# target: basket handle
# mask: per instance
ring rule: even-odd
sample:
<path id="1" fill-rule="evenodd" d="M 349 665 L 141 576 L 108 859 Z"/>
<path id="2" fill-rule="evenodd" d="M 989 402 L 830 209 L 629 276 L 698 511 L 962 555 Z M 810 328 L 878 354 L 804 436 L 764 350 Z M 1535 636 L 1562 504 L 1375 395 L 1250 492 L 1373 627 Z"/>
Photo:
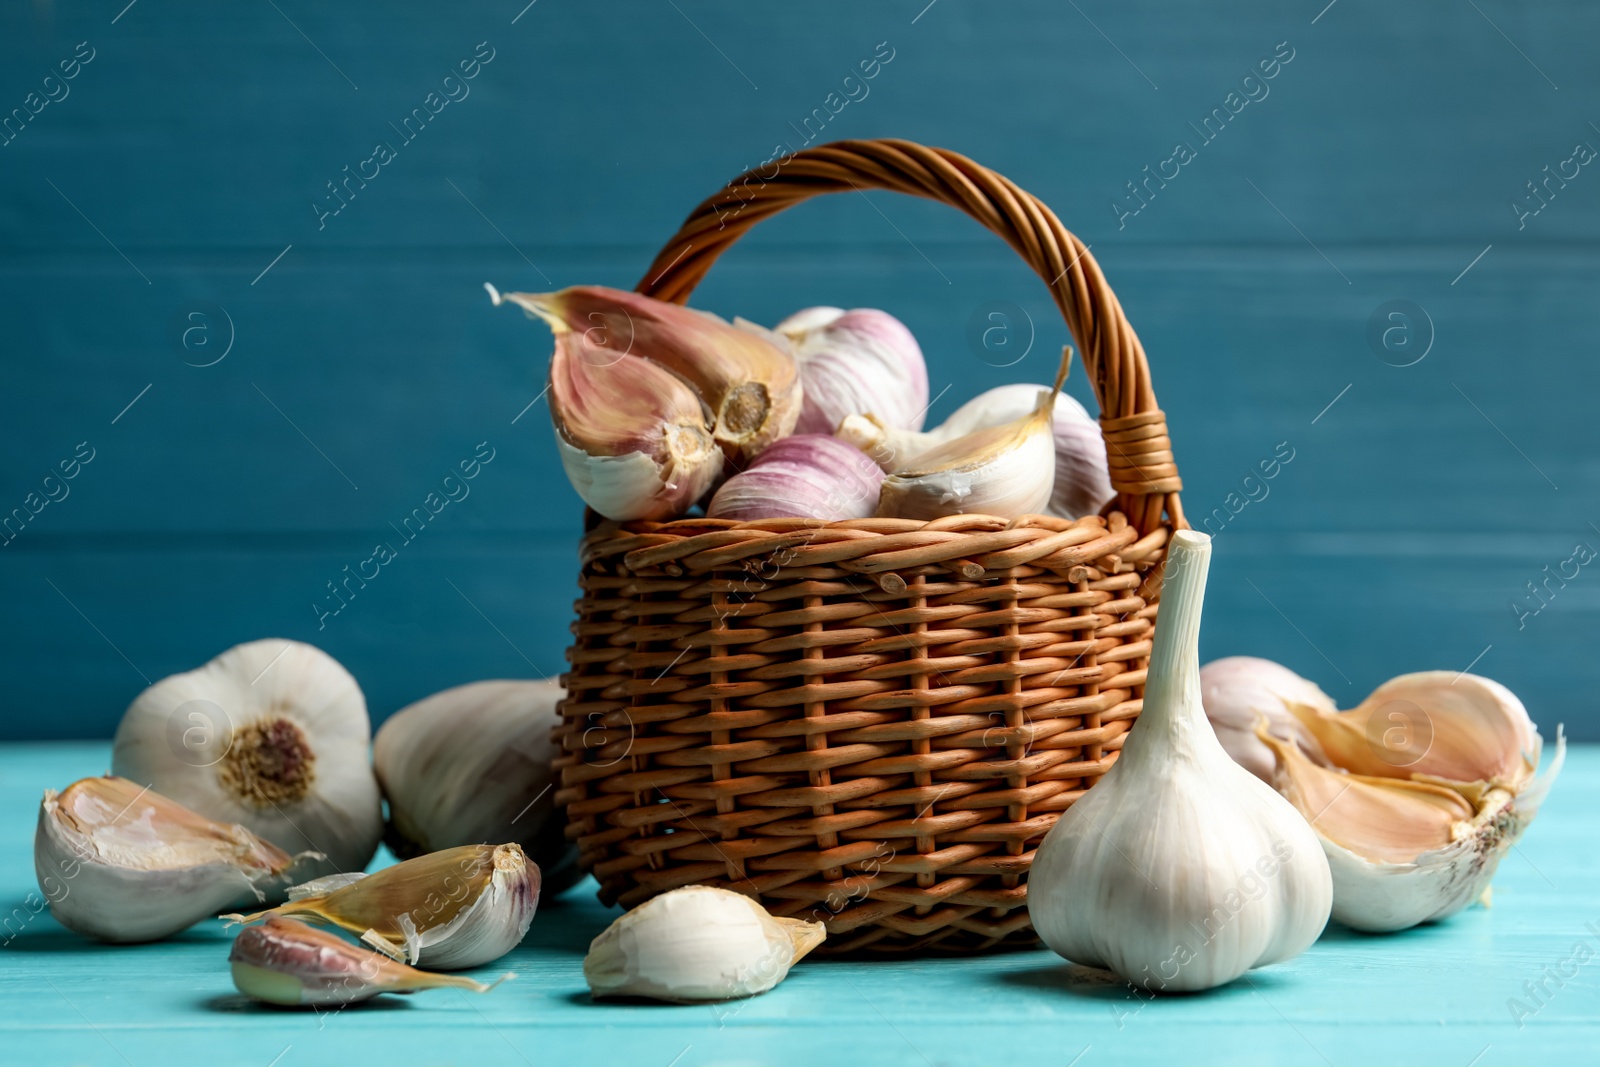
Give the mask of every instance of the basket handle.
<path id="1" fill-rule="evenodd" d="M 1165 512 L 1176 529 L 1185 526 L 1177 493 L 1181 488 L 1163 412 L 1157 407 L 1144 350 L 1088 248 L 1064 227 L 1048 207 L 1004 177 L 955 152 L 895 139 L 840 141 L 811 147 L 746 172 L 699 205 L 658 255 L 636 288 L 641 293 L 682 304 L 719 256 L 756 223 L 812 196 L 874 188 L 930 198 L 961 210 L 1004 239 L 1046 283 L 1077 345 L 1100 407 L 1111 482 L 1118 495 L 1115 505 L 1143 535 L 1156 530 Z"/>

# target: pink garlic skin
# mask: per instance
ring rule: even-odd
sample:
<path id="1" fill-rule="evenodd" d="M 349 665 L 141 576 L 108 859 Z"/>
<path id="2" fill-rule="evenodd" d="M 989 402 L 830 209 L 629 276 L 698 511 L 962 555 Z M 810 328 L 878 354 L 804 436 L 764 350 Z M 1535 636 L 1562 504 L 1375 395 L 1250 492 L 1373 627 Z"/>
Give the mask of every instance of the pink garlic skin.
<path id="1" fill-rule="evenodd" d="M 928 378 L 923 354 L 914 336 L 897 318 L 881 310 L 818 307 L 796 312 L 774 329 L 791 340 L 805 394 L 794 434 L 832 434 L 847 415 L 871 410 L 889 427 L 906 430 L 921 430 L 928 405 Z"/>
<path id="2" fill-rule="evenodd" d="M 869 517 L 875 514 L 885 473 L 864 453 L 852 445 L 825 434 L 796 434 L 769 445 L 746 470 L 729 478 L 714 495 L 707 509 L 707 517 L 744 521 L 775 518 L 811 518 L 829 522 Z"/>
<path id="3" fill-rule="evenodd" d="M 1274 783 L 1278 759 L 1255 732 L 1259 719 L 1266 718 L 1269 733 L 1283 741 L 1297 745 L 1309 760 L 1322 766 L 1332 766 L 1319 744 L 1286 706 L 1292 702 L 1331 712 L 1337 710 L 1334 701 L 1312 682 L 1273 661 L 1247 656 L 1236 656 L 1210 661 L 1199 672 L 1203 707 L 1220 742 L 1236 762 L 1268 784 Z"/>

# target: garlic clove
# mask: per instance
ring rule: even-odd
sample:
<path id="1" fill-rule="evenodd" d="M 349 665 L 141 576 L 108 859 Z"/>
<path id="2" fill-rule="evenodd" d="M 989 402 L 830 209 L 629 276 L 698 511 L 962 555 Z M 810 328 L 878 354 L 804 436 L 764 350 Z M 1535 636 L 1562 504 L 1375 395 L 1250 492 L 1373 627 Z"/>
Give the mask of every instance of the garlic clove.
<path id="1" fill-rule="evenodd" d="M 732 325 L 714 315 L 635 293 L 595 286 L 575 286 L 550 294 L 511 293 L 504 296 L 545 319 L 557 334 L 582 337 L 586 352 L 597 353 L 607 363 L 632 355 L 664 368 L 691 384 L 712 412 L 712 435 L 730 460 L 747 463 L 769 444 L 793 431 L 804 394 L 794 359 L 773 334 L 749 324 Z M 636 364 L 625 364 L 630 379 L 642 374 Z"/>
<path id="2" fill-rule="evenodd" d="M 728 1000 L 766 992 L 783 980 L 791 967 L 825 939 L 825 927 L 820 923 L 774 917 L 752 899 L 731 891 L 707 886 L 685 886 L 657 896 L 620 917 L 593 941 L 584 962 L 584 973 L 594 997 L 635 996 L 682 1003 Z"/>
<path id="3" fill-rule="evenodd" d="M 153 789 L 209 818 L 240 824 L 283 849 L 319 852 L 323 858 L 306 860 L 296 869 L 300 878 L 365 867 L 374 854 L 382 830 L 381 799 L 369 759 L 370 725 L 361 688 L 336 660 L 310 645 L 281 639 L 267 639 L 236 646 L 197 669 L 163 679 L 140 694 L 124 714 L 113 745 L 112 772 Z"/>
<path id="4" fill-rule="evenodd" d="M 229 958 L 235 986 L 248 997 L 282 1006 L 308 1006 L 343 1005 L 363 1001 L 383 993 L 405 993 L 434 988 L 455 988 L 484 993 L 493 987 L 465 977 L 429 974 L 351 944 L 330 933 L 291 919 L 272 917 L 261 925 L 243 929 L 233 943 Z"/>
<path id="5" fill-rule="evenodd" d="M 461 846 L 407 860 L 321 894 L 292 889 L 289 902 L 258 914 L 228 916 L 233 922 L 248 923 L 273 916 L 300 916 L 340 926 L 391 957 L 437 969 L 464 969 L 494 961 L 516 946 L 523 939 L 536 910 L 541 877 L 517 844 Z"/>
<path id="6" fill-rule="evenodd" d="M 920 431 L 928 405 L 928 380 L 923 354 L 912 333 L 895 317 L 879 310 L 814 307 L 795 313 L 776 326 L 774 331 L 790 340 L 803 387 L 803 405 L 794 429 L 795 434 L 832 434 L 847 415 L 870 410 L 897 430 Z"/>
<path id="7" fill-rule="evenodd" d="M 1329 713 L 1336 711 L 1335 702 L 1313 683 L 1272 661 L 1239 655 L 1212 661 L 1200 669 L 1201 695 L 1205 710 L 1220 742 L 1234 760 L 1268 784 L 1274 781 L 1277 758 L 1256 735 L 1257 720 L 1265 716 L 1274 737 L 1297 744 L 1312 761 L 1327 766 L 1328 761 L 1312 732 L 1300 723 L 1290 704 Z"/>
<path id="8" fill-rule="evenodd" d="M 773 518 L 810 518 L 828 522 L 869 517 L 876 512 L 884 473 L 867 455 L 836 437 L 816 434 L 796 434 L 770 445 L 746 470 L 733 476 L 719 488 L 707 507 L 707 517 L 746 521 Z"/>
<path id="9" fill-rule="evenodd" d="M 108 776 L 82 779 L 60 792 L 45 791 L 35 837 L 35 868 L 39 884 L 55 918 L 69 929 L 107 942 L 148 942 L 175 933 L 242 901 L 264 899 L 263 887 L 273 886 L 289 869 L 295 858 L 238 826 L 215 822 L 127 779 Z"/>

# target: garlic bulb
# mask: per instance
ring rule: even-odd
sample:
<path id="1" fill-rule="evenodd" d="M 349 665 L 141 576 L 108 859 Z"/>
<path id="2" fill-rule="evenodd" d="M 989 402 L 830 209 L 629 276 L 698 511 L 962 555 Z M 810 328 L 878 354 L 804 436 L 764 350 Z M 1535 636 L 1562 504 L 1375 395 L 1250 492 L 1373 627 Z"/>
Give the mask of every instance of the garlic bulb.
<path id="1" fill-rule="evenodd" d="M 875 513 L 884 476 L 882 470 L 860 450 L 832 436 L 804 433 L 785 438 L 768 447 L 747 470 L 733 476 L 719 488 L 707 507 L 707 517 L 744 521 L 796 517 L 833 521 L 870 517 Z"/>
<path id="2" fill-rule="evenodd" d="M 639 357 L 665 368 L 691 385 L 712 412 L 712 435 L 730 459 L 746 464 L 769 444 L 792 431 L 801 408 L 803 392 L 795 362 L 782 339 L 750 323 L 730 324 L 714 315 L 635 293 L 594 286 L 576 286 L 550 294 L 511 293 L 504 296 L 545 319 L 559 337 L 566 332 L 583 338 L 586 348 L 608 364 L 624 356 Z M 627 375 L 638 375 L 637 365 L 625 364 Z"/>
<path id="3" fill-rule="evenodd" d="M 66 928 L 108 942 L 142 942 L 169 936 L 246 899 L 264 899 L 263 886 L 270 886 L 288 870 L 294 858 L 239 826 L 217 823 L 127 779 L 109 776 L 82 779 L 60 792 L 45 791 L 33 846 L 37 879 L 53 915 Z"/>
<path id="4" fill-rule="evenodd" d="M 754 900 L 729 890 L 705 886 L 685 886 L 657 896 L 621 916 L 592 942 L 583 970 L 593 996 L 638 996 L 679 1003 L 727 1000 L 766 992 L 783 980 L 791 967 L 825 939 L 825 927 L 820 923 L 772 916 Z"/>
<path id="5" fill-rule="evenodd" d="M 369 762 L 370 728 L 364 697 L 354 679 L 337 661 L 313 646 L 283 639 L 265 639 L 236 646 L 195 670 L 165 678 L 140 694 L 125 713 L 115 736 L 111 772 L 149 787 L 211 819 L 238 823 L 283 849 L 321 853 L 296 869 L 300 877 L 364 868 L 375 852 L 382 830 L 380 793 Z"/>
<path id="6" fill-rule="evenodd" d="M 343 1005 L 363 1001 L 383 993 L 408 993 L 429 988 L 455 988 L 484 993 L 493 987 L 464 977 L 426 973 L 349 943 L 328 932 L 315 929 L 299 921 L 273 917 L 261 925 L 247 928 L 236 937 L 229 955 L 233 981 L 240 992 L 255 999 L 282 1006 Z"/>
<path id="7" fill-rule="evenodd" d="M 1153 990 L 1192 991 L 1223 985 L 1252 968 L 1289 959 L 1318 938 L 1329 916 L 1332 892 L 1329 868 L 1315 834 L 1291 805 L 1226 755 L 1204 715 L 1200 697 L 1198 633 L 1211 545 L 1208 535 L 1186 530 L 1172 534 L 1143 708 L 1116 760 L 1098 783 L 1066 810 L 1038 848 L 1028 879 L 1028 905 L 1034 927 L 1051 949 L 1078 963 L 1110 969 L 1131 983 Z"/>
<path id="8" fill-rule="evenodd" d="M 912 333 L 895 317 L 879 310 L 814 307 L 795 313 L 775 327 L 775 332 L 791 340 L 803 387 L 803 405 L 794 429 L 795 434 L 832 434 L 847 416 L 870 409 L 888 426 L 904 431 L 920 431 L 928 405 L 928 380 L 923 354 Z"/>
<path id="9" fill-rule="evenodd" d="M 704 405 L 691 387 L 666 369 L 629 351 L 636 348 L 632 334 L 613 335 L 599 325 L 584 329 L 570 328 L 542 296 L 519 293 L 502 294 L 487 286 L 496 305 L 509 300 L 547 322 L 556 336 L 548 390 L 557 446 L 565 473 L 583 501 L 600 514 L 617 521 L 675 518 L 692 507 L 720 476 L 725 458 L 713 438 Z"/>
<path id="10" fill-rule="evenodd" d="M 1308 758 L 1324 766 L 1329 763 L 1317 741 L 1288 708 L 1291 703 L 1332 713 L 1337 706 L 1318 686 L 1277 663 L 1256 657 L 1236 656 L 1212 661 L 1200 669 L 1201 698 L 1207 715 L 1221 743 L 1235 761 L 1268 784 L 1273 784 L 1277 761 L 1273 752 L 1257 737 L 1257 721 L 1264 716 L 1274 737 L 1297 745 Z"/>
<path id="11" fill-rule="evenodd" d="M 551 761 L 559 753 L 550 736 L 560 719 L 555 707 L 565 694 L 558 680 L 478 682 L 442 691 L 406 707 L 385 721 L 374 740 L 374 766 L 390 808 L 385 841 L 402 860 L 447 848 L 490 841 L 516 841 L 541 873 L 542 892 L 555 894 L 578 879 L 577 848 L 564 837 L 565 820 L 552 800 L 558 783 Z"/>
<path id="12" fill-rule="evenodd" d="M 879 516 L 925 520 L 965 513 L 992 515 L 1008 519 L 1044 512 L 1050 501 L 1054 481 L 1055 455 L 1050 422 L 1055 392 L 1038 388 L 1032 412 L 1014 421 L 982 428 L 944 442 L 895 467 L 882 483 L 878 511 Z"/>
<path id="13" fill-rule="evenodd" d="M 921 434 L 897 427 L 872 406 L 857 409 L 871 414 L 853 414 L 837 425 L 836 434 L 874 457 L 886 470 L 917 461 L 920 455 L 941 444 L 980 429 L 1013 421 L 1032 412 L 1040 386 L 1014 384 L 993 388 L 965 404 L 936 429 Z M 1056 456 L 1055 474 L 1047 514 L 1072 520 L 1097 513 L 1115 496 L 1109 478 L 1105 443 L 1098 424 L 1072 396 L 1058 392 L 1052 414 L 1052 427 Z"/>
<path id="14" fill-rule="evenodd" d="M 233 922 L 248 923 L 273 916 L 302 916 L 339 926 L 390 957 L 436 969 L 464 969 L 494 961 L 520 943 L 535 913 L 540 889 L 539 868 L 528 863 L 518 844 L 474 845 L 448 849 L 391 866 L 365 876 L 341 875 L 291 889 L 289 902 L 258 914 L 228 916 Z"/>

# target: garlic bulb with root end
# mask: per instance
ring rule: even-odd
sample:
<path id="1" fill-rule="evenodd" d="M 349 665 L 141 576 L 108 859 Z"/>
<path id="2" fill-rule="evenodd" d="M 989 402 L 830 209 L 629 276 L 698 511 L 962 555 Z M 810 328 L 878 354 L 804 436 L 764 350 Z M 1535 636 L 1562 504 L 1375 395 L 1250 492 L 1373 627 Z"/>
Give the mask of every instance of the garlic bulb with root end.
<path id="1" fill-rule="evenodd" d="M 921 349 L 909 329 L 891 314 L 878 310 L 813 307 L 793 314 L 775 327 L 775 332 L 791 340 L 803 387 L 803 403 L 794 434 L 832 434 L 847 416 L 870 409 L 888 426 L 907 431 L 921 430 L 929 399 L 927 370 Z"/>
<path id="2" fill-rule="evenodd" d="M 1156 991 L 1196 991 L 1228 983 L 1253 968 L 1291 958 L 1316 941 L 1328 919 L 1333 894 L 1329 867 L 1315 834 L 1291 804 L 1227 756 L 1205 717 L 1200 698 L 1198 635 L 1211 543 L 1206 534 L 1185 530 L 1172 534 L 1143 707 L 1118 757 L 1099 782 L 1066 810 L 1038 848 L 1028 879 L 1028 908 L 1034 927 L 1049 947 L 1074 962 L 1111 970 L 1129 982 Z"/>
<path id="3" fill-rule="evenodd" d="M 393 958 L 437 969 L 464 969 L 494 961 L 516 946 L 524 937 L 535 912 L 540 890 L 539 868 L 527 862 L 518 844 L 460 846 L 403 862 L 353 880 L 343 875 L 291 891 L 289 902 L 267 911 L 226 917 L 241 924 L 275 916 L 293 916 L 336 925 L 360 937 L 363 942 Z"/>
<path id="4" fill-rule="evenodd" d="M 772 916 L 753 899 L 731 891 L 707 886 L 685 886 L 657 896 L 621 916 L 594 940 L 584 961 L 584 974 L 594 997 L 633 996 L 682 1003 L 716 1001 L 746 997 L 766 992 L 783 980 L 791 967 L 825 939 L 825 927 L 820 923 Z"/>
<path id="5" fill-rule="evenodd" d="M 562 721 L 555 708 L 565 694 L 559 680 L 502 680 L 477 682 L 438 692 L 399 711 L 383 723 L 374 740 L 374 767 L 390 807 L 384 840 L 399 858 L 407 859 L 448 848 L 491 841 L 516 841 L 541 873 L 541 891 L 547 895 L 559 892 L 579 879 L 576 846 L 565 839 L 565 820 L 553 802 L 558 779 L 551 763 L 559 751 L 551 739 L 551 730 Z"/>
<path id="6" fill-rule="evenodd" d="M 1330 712 L 1337 710 L 1334 701 L 1313 683 L 1273 661 L 1245 656 L 1235 656 L 1212 661 L 1200 669 L 1201 698 L 1207 715 L 1223 747 L 1242 766 L 1270 785 L 1275 780 L 1276 756 L 1257 736 L 1257 722 L 1264 716 L 1274 737 L 1297 745 L 1311 761 L 1328 766 L 1328 760 L 1314 736 L 1301 723 L 1289 705 Z"/>
<path id="7" fill-rule="evenodd" d="M 837 426 L 835 433 L 874 457 L 886 470 L 917 461 L 919 456 L 934 447 L 974 431 L 1018 419 L 1032 412 L 1040 386 L 1014 383 L 991 389 L 963 405 L 936 429 L 921 434 L 897 428 L 874 408 L 861 408 L 863 413 L 850 415 Z M 1076 399 L 1064 393 L 1057 393 L 1050 423 L 1055 444 L 1055 475 L 1047 513 L 1056 517 L 1074 519 L 1098 513 L 1115 495 L 1109 477 L 1105 442 L 1097 422 Z"/>
<path id="8" fill-rule="evenodd" d="M 366 1000 L 383 993 L 407 993 L 434 988 L 454 988 L 483 993 L 493 987 L 465 977 L 433 974 L 421 971 L 345 941 L 327 931 L 315 929 L 299 921 L 275 917 L 260 925 L 247 928 L 236 937 L 229 955 L 233 981 L 240 992 L 257 1000 L 281 1006 L 341 1006 Z"/>
<path id="9" fill-rule="evenodd" d="M 746 470 L 733 476 L 719 488 L 707 507 L 707 517 L 746 521 L 771 518 L 812 518 L 828 522 L 872 516 L 877 509 L 884 474 L 870 457 L 836 437 L 818 434 L 796 434 L 770 445 Z"/>
<path id="10" fill-rule="evenodd" d="M 578 286 L 547 294 L 507 293 L 504 297 L 544 319 L 558 335 L 575 334 L 584 339 L 585 348 L 607 363 L 631 355 L 665 368 L 690 384 L 711 410 L 711 434 L 729 458 L 745 464 L 769 444 L 793 431 L 804 397 L 798 371 L 783 339 L 751 323 L 731 324 L 714 315 L 637 293 L 594 286 Z M 638 374 L 638 366 L 629 364 L 627 374 Z M 498 304 L 501 297 L 490 288 Z"/>
<path id="11" fill-rule="evenodd" d="M 112 772 L 150 788 L 214 820 L 238 823 L 283 849 L 321 854 L 296 866 L 298 878 L 364 868 L 373 856 L 382 832 L 381 797 L 370 763 L 371 728 L 362 691 L 342 665 L 314 646 L 282 639 L 264 639 L 236 646 L 195 670 L 165 678 L 140 694 L 124 714 L 113 743 Z"/>
<path id="12" fill-rule="evenodd" d="M 108 776 L 82 779 L 59 793 L 46 790 L 40 809 L 34 848 L 36 876 L 53 915 L 66 928 L 100 940 L 120 943 L 148 941 L 166 937 L 244 901 L 265 899 L 264 887 L 282 888 L 278 883 L 295 859 L 241 826 L 217 823 L 127 779 Z"/>

